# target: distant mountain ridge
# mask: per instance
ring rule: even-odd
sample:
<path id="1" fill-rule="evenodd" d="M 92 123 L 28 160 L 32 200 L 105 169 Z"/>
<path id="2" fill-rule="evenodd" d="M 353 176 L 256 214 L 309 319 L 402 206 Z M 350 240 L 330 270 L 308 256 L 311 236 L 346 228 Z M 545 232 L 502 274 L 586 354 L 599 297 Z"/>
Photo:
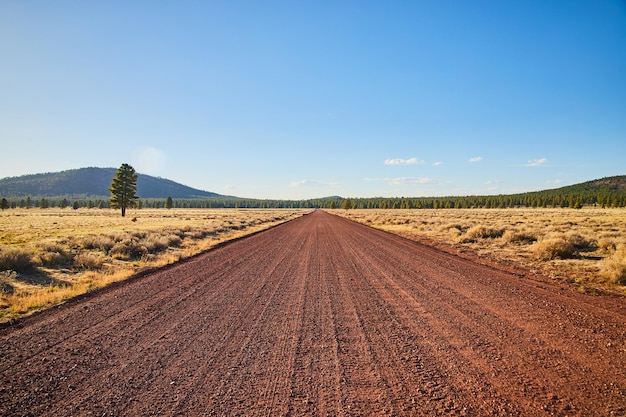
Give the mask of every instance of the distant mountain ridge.
<path id="1" fill-rule="evenodd" d="M 113 168 L 105 168 L 90 167 L 51 173 L 45 173 L 4 178 L 0 180 L 0 197 L 17 197 L 38 196 L 42 197 L 71 196 L 109 197 L 108 189 L 117 169 Z M 138 174 L 137 185 L 137 195 L 141 198 L 193 198 L 224 197 L 219 194 L 192 188 L 173 181 L 144 174 Z"/>

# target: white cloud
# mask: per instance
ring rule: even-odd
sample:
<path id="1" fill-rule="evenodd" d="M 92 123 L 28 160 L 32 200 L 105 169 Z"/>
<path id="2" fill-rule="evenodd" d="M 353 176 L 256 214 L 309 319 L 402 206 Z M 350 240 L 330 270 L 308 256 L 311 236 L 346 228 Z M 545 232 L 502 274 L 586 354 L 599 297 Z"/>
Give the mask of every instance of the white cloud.
<path id="1" fill-rule="evenodd" d="M 415 157 L 411 157 L 413 158 L 405 159 L 401 158 L 389 159 L 385 160 L 384 163 L 386 165 L 410 165 L 421 164 L 425 161 L 419 159 Z"/>
<path id="2" fill-rule="evenodd" d="M 473 157 L 469 159 L 470 164 L 471 163 L 474 163 L 479 162 L 483 160 L 483 157 L 481 156 L 477 156 L 479 157 Z"/>
<path id="3" fill-rule="evenodd" d="M 415 185 L 432 184 L 436 184 L 436 180 L 429 178 L 424 178 L 402 177 L 392 178 L 386 179 L 390 185 L 396 186 L 399 185 Z"/>
<path id="4" fill-rule="evenodd" d="M 302 186 L 309 187 L 336 187 L 340 184 L 333 182 L 324 182 L 316 180 L 302 179 L 304 180 L 297 181 L 293 181 L 290 183 L 291 187 L 298 187 Z"/>
<path id="5" fill-rule="evenodd" d="M 489 180 L 484 183 L 487 185 L 494 185 L 501 184 L 504 182 L 501 180 Z"/>
<path id="6" fill-rule="evenodd" d="M 435 166 L 439 166 L 443 165 L 443 162 L 439 161 L 435 162 L 432 164 Z"/>
<path id="7" fill-rule="evenodd" d="M 545 158 L 541 158 L 539 159 L 529 160 L 526 166 L 531 167 L 536 167 L 545 165 L 549 161 Z"/>

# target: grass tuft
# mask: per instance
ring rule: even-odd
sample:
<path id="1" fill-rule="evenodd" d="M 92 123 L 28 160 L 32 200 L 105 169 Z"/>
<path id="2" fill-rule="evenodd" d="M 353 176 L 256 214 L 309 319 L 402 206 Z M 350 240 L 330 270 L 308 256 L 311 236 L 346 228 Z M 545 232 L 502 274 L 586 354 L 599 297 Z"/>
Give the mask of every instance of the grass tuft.
<path id="1" fill-rule="evenodd" d="M 461 243 L 468 243 L 477 241 L 479 239 L 492 239 L 501 237 L 504 233 L 504 229 L 500 228 L 490 227 L 482 225 L 477 225 L 468 229 L 462 237 L 461 235 Z"/>
<path id="2" fill-rule="evenodd" d="M 594 241 L 576 233 L 564 234 L 549 234 L 544 238 L 539 240 L 532 246 L 536 257 L 541 260 L 564 259 L 572 259 L 580 256 L 580 252 L 587 252 L 595 250 L 598 247 Z"/>
<path id="3" fill-rule="evenodd" d="M 502 240 L 506 245 L 506 243 L 511 244 L 520 244 L 518 245 L 527 244 L 531 244 L 537 241 L 537 237 L 534 233 L 526 231 L 506 230 L 502 236 Z"/>
<path id="4" fill-rule="evenodd" d="M 536 257 L 541 260 L 564 259 L 569 259 L 577 257 L 577 252 L 575 246 L 564 236 L 559 237 L 550 237 L 539 240 L 533 245 L 533 250 Z"/>
<path id="5" fill-rule="evenodd" d="M 626 245 L 621 245 L 616 248 L 615 252 L 602 261 L 600 272 L 600 276 L 602 277 L 608 282 L 615 285 L 626 285 Z"/>

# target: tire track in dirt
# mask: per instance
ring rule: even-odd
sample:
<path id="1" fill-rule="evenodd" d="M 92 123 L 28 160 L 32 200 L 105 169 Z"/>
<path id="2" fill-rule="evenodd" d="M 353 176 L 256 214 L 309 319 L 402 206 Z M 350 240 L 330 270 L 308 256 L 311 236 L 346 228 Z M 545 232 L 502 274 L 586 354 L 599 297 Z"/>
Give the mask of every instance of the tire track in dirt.
<path id="1" fill-rule="evenodd" d="M 276 283 L 272 281 L 277 269 L 290 254 L 280 249 L 272 256 L 263 256 L 257 264 L 246 262 L 235 262 L 228 272 L 215 281 L 219 283 L 223 278 L 225 285 L 218 285 L 217 291 L 211 285 L 211 292 L 199 295 L 190 312 L 171 327 L 171 332 L 152 342 L 142 351 L 147 354 L 133 362 L 133 366 L 149 370 L 149 378 L 134 382 L 139 386 L 152 386 L 152 395 L 148 398 L 143 397 L 134 406 L 123 410 L 126 415 L 144 415 L 146 401 L 150 402 L 149 415 L 176 415 L 182 408 L 181 415 L 185 415 L 184 408 L 189 403 L 201 404 L 207 401 L 206 395 L 199 400 L 195 397 L 196 392 L 204 393 L 203 389 L 197 390 L 202 380 L 216 385 L 215 381 L 206 381 L 206 370 L 218 371 L 210 375 L 227 375 L 221 385 L 226 385 L 234 372 L 231 370 L 242 367 L 237 362 L 254 334 L 253 330 L 263 318 L 264 313 L 271 304 L 277 290 Z M 168 357 L 167 364 L 154 369 L 150 362 L 153 357 Z M 268 272 L 256 279 L 256 274 L 259 267 Z M 225 363 L 225 358 L 234 359 L 226 363 L 228 367 L 220 371 L 220 366 Z M 214 300 L 218 305 L 206 304 L 206 299 Z M 220 335 L 220 329 L 230 329 L 226 335 Z M 189 355 L 193 358 L 194 366 L 189 368 Z M 284 238 L 274 243 L 280 245 L 284 244 Z M 125 392 L 121 390 L 117 396 L 123 398 Z M 240 287 L 244 283 L 250 284 L 244 288 Z M 229 275 L 234 275 L 240 279 L 234 279 Z M 118 378 L 108 376 L 112 381 Z M 182 338 L 184 332 L 190 333 Z M 209 320 L 217 320 L 212 324 Z M 232 354 L 239 351 L 239 355 Z"/>
<path id="2" fill-rule="evenodd" d="M 74 337 L 85 339 L 85 333 L 98 333 L 102 327 L 111 328 L 114 320 L 132 320 L 140 313 L 144 314 L 148 311 L 155 310 L 153 318 L 141 321 L 146 326 L 170 307 L 162 305 L 163 300 L 167 300 L 171 303 L 180 303 L 182 295 L 180 295 L 181 288 L 170 284 L 170 280 L 151 280 L 151 292 L 129 288 L 125 291 L 111 303 L 107 304 L 106 309 L 102 309 L 101 303 L 92 303 L 86 302 L 83 306 L 83 311 L 92 310 L 89 314 L 85 314 L 85 319 L 80 321 L 68 320 L 69 315 L 62 315 L 47 326 L 73 326 L 75 333 L 58 333 L 50 334 L 44 326 L 39 334 L 33 334 L 29 344 L 36 343 L 40 346 L 39 350 L 32 351 L 30 356 L 25 356 L 19 342 L 11 344 L 6 352 L 9 359 L 0 364 L 0 371 L 16 365 L 44 352 L 48 352 L 57 345 L 63 343 L 68 343 L 68 339 Z M 234 254 L 211 268 L 216 279 L 220 278 L 223 273 L 229 274 L 232 268 L 247 261 L 240 256 Z M 195 285 L 207 279 L 204 275 L 197 274 L 195 282 L 190 282 L 191 292 L 197 291 Z M 133 298 L 133 305 L 129 305 L 123 297 L 130 293 Z M 153 297 L 155 293 L 159 294 L 157 300 Z M 120 328 L 127 328 L 125 323 Z M 144 298 L 139 297 L 143 294 Z M 193 268 L 192 264 L 188 265 Z"/>
<path id="3" fill-rule="evenodd" d="M 567 298 L 542 291 L 542 297 L 535 294 L 519 294 L 521 298 L 531 298 L 531 303 L 508 299 L 508 304 L 518 303 L 514 308 L 496 310 L 488 306 L 495 303 L 491 290 L 479 297 L 467 289 L 481 283 L 486 275 L 473 275 L 470 282 L 465 282 L 470 274 L 446 271 L 447 267 L 428 270 L 420 265 L 416 274 L 413 268 L 401 263 L 416 250 L 411 244 L 406 255 L 393 246 L 393 252 L 380 245 L 367 256 L 357 252 L 366 246 L 355 244 L 355 255 L 369 264 L 369 268 L 377 271 L 374 277 L 388 277 L 380 291 L 380 299 L 397 298 L 396 305 L 414 305 L 417 312 L 423 299 L 438 303 L 428 307 L 425 312 L 439 311 L 438 316 L 428 313 L 424 315 L 428 320 L 432 341 L 438 334 L 457 354 L 457 364 L 462 357 L 470 362 L 471 374 L 476 374 L 486 387 L 493 385 L 501 393 L 512 392 L 513 396 L 495 397 L 489 401 L 491 408 L 507 415 L 524 413 L 510 405 L 526 401 L 528 408 L 542 409 L 559 414 L 580 413 L 591 415 L 596 412 L 600 397 L 608 404 L 616 400 L 616 409 L 620 409 L 624 399 L 624 366 L 606 351 L 614 350 L 614 339 L 608 338 L 601 354 L 589 355 L 589 340 L 556 333 L 553 328 L 576 327 L 565 323 L 572 322 L 572 315 L 579 318 L 581 313 L 574 308 L 563 309 L 558 301 L 566 302 Z M 558 390 L 548 388 L 544 383 L 545 379 L 578 389 L 577 398 L 582 396 L 594 401 L 592 407 L 579 406 L 580 400 L 558 396 Z M 605 368 L 618 375 L 622 384 L 591 384 L 588 377 L 594 370 Z M 618 340 L 624 341 L 623 319 L 609 309 L 603 315 L 615 318 Z M 555 316 L 552 323 L 540 320 L 539 313 Z M 513 316 L 530 310 L 522 304 L 529 304 L 533 310 L 522 319 Z M 599 317 L 593 319 L 596 329 L 606 325 Z M 439 276 L 438 280 L 423 280 L 419 276 Z M 489 279 L 489 285 L 483 289 L 493 290 L 494 282 Z M 545 306 L 557 310 L 558 316 Z M 535 308 L 532 303 L 538 304 L 545 308 Z M 389 270 L 382 270 L 380 265 L 385 265 Z M 458 271 L 458 264 L 454 262 L 454 269 Z M 466 370 L 458 375 L 469 374 Z M 512 281 L 501 281 L 508 285 Z M 440 263 L 428 263 L 435 266 Z"/>
<path id="4" fill-rule="evenodd" d="M 309 278 L 303 283 L 305 296 L 301 308 L 301 319 L 297 337 L 296 355 L 292 373 L 290 377 L 291 383 L 288 415 L 338 415 L 341 408 L 338 385 L 338 371 L 337 346 L 333 313 L 330 308 L 330 290 L 324 276 L 328 275 L 328 267 L 324 264 L 323 239 L 319 234 L 319 228 L 315 227 L 311 232 L 313 238 L 307 255 L 305 276 Z"/>
<path id="5" fill-rule="evenodd" d="M 614 296 L 589 297 L 540 278 L 525 278 L 318 211 L 270 230 L 230 244 L 193 259 L 43 313 L 0 332 L 0 416 L 107 415 L 251 415 L 255 416 L 458 415 L 626 415 L 626 301 Z"/>

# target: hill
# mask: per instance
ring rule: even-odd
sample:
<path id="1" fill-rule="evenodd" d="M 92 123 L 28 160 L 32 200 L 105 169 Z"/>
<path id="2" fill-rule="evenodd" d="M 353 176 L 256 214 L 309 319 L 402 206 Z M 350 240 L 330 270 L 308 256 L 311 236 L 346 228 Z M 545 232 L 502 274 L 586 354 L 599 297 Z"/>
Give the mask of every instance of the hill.
<path id="1" fill-rule="evenodd" d="M 36 196 L 43 197 L 66 196 L 77 196 L 100 197 L 108 198 L 109 194 L 108 189 L 116 172 L 116 168 L 99 168 L 92 167 L 64 171 L 53 173 L 45 173 L 0 179 L 0 196 L 7 197 L 19 197 Z M 159 178 L 143 174 L 138 174 L 137 187 L 137 195 L 141 198 L 199 198 L 222 197 L 218 194 L 192 188 L 167 179 Z"/>

